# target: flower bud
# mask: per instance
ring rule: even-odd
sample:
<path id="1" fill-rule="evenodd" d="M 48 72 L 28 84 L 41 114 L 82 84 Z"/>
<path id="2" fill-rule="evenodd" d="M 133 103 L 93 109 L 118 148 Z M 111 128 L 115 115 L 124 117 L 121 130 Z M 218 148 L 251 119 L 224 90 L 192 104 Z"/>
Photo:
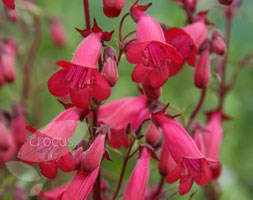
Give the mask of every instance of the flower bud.
<path id="1" fill-rule="evenodd" d="M 219 55 L 223 55 L 225 54 L 227 50 L 226 46 L 225 41 L 222 35 L 219 31 L 215 30 L 212 35 L 212 51 L 217 54 Z"/>
<path id="2" fill-rule="evenodd" d="M 115 51 L 113 48 L 108 46 L 108 47 L 105 48 L 104 54 L 104 58 L 103 73 L 104 77 L 110 85 L 112 88 L 115 85 L 118 80 L 118 74 L 117 61 Z"/>
<path id="3" fill-rule="evenodd" d="M 234 0 L 219 0 L 219 3 L 225 5 L 231 5 L 232 4 Z"/>
<path id="4" fill-rule="evenodd" d="M 169 151 L 167 146 L 164 144 L 163 143 L 162 148 L 160 158 L 158 166 L 159 172 L 163 177 L 164 175 L 164 177 L 168 175 L 168 173 L 172 171 L 176 166 L 176 164 Z"/>
<path id="5" fill-rule="evenodd" d="M 98 167 L 99 167 L 101 161 L 104 154 L 105 136 L 104 134 L 99 134 L 91 145 L 89 149 L 84 153 L 86 153 L 83 158 L 82 163 L 82 168 L 84 172 L 90 173 Z"/>
<path id="6" fill-rule="evenodd" d="M 125 4 L 126 0 L 105 0 L 101 1 L 103 2 L 103 11 L 106 16 L 112 18 L 118 17 L 120 15 L 121 11 Z"/>
<path id="7" fill-rule="evenodd" d="M 10 9 L 6 7 L 5 10 L 5 14 L 8 19 L 12 22 L 17 22 L 19 18 L 19 16 L 17 10 Z"/>
<path id="8" fill-rule="evenodd" d="M 210 66 L 209 49 L 205 49 L 200 53 L 199 60 L 198 60 L 194 75 L 194 79 L 195 85 L 196 87 L 201 88 L 205 87 L 208 83 L 211 77 Z"/>
<path id="9" fill-rule="evenodd" d="M 16 45 L 14 40 L 10 39 L 7 39 L 9 40 L 4 41 L 3 48 L 3 52 L 1 52 L 0 59 L 0 72 L 2 75 L 4 79 L 4 81 L 8 82 L 12 82 L 14 81 L 16 76 L 15 67 L 15 59 Z"/>
<path id="10" fill-rule="evenodd" d="M 59 19 L 54 17 L 55 18 L 50 19 L 50 32 L 51 38 L 55 44 L 59 47 L 61 47 L 65 46 L 66 41 L 66 37 L 64 29 L 62 24 L 60 20 Z"/>
<path id="11" fill-rule="evenodd" d="M 155 146 L 159 140 L 160 138 L 160 132 L 158 128 L 152 123 L 151 123 L 147 131 L 145 136 L 146 138 L 147 143 L 151 145 L 151 146 Z"/>

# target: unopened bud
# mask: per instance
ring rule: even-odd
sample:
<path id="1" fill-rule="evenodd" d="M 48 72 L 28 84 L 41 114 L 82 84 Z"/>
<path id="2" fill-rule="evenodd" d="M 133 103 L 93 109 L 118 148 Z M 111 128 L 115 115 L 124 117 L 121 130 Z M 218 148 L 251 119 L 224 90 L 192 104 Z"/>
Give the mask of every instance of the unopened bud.
<path id="1" fill-rule="evenodd" d="M 84 172 L 90 173 L 98 167 L 99 167 L 101 161 L 105 151 L 104 149 L 105 141 L 105 135 L 103 134 L 99 134 L 93 142 L 88 150 L 86 151 L 82 161 L 82 168 Z"/>
<path id="2" fill-rule="evenodd" d="M 227 50 L 226 46 L 225 41 L 222 35 L 219 31 L 215 30 L 212 35 L 212 51 L 217 54 L 219 55 L 223 55 L 225 54 Z"/>
<path id="3" fill-rule="evenodd" d="M 219 0 L 219 3 L 225 5 L 231 5 L 232 4 L 234 0 Z"/>
<path id="4" fill-rule="evenodd" d="M 6 7 L 5 10 L 5 14 L 8 19 L 12 22 L 17 22 L 19 18 L 19 16 L 17 10 L 10 9 Z"/>
<path id="5" fill-rule="evenodd" d="M 119 16 L 123 7 L 124 7 L 126 0 L 105 0 L 101 1 L 103 2 L 103 9 L 104 13 L 107 17 L 114 18 Z"/>
<path id="6" fill-rule="evenodd" d="M 53 41 L 58 47 L 63 47 L 65 45 L 66 41 L 66 37 L 64 29 L 62 24 L 60 20 L 59 19 L 54 17 L 55 18 L 50 19 L 50 34 Z"/>
<path id="7" fill-rule="evenodd" d="M 108 46 L 108 47 L 105 48 L 104 55 L 104 61 L 103 70 L 103 74 L 108 83 L 113 87 L 116 83 L 118 80 L 118 74 L 117 61 L 115 51 L 113 48 Z"/>
<path id="8" fill-rule="evenodd" d="M 147 143 L 154 147 L 158 142 L 160 138 L 160 132 L 158 128 L 152 123 L 151 123 L 147 131 L 145 136 L 146 138 Z"/>
<path id="9" fill-rule="evenodd" d="M 197 65 L 195 69 L 194 78 L 195 86 L 199 88 L 201 88 L 205 87 L 208 83 L 211 77 L 210 66 L 209 49 L 206 49 L 201 52 L 198 60 Z"/>

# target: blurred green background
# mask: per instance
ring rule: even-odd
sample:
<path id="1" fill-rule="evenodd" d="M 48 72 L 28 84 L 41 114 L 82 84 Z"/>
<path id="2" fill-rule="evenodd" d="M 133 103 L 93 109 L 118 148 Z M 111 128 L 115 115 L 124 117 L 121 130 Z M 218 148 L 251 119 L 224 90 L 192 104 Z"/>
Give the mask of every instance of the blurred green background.
<path id="1" fill-rule="evenodd" d="M 33 68 L 32 85 L 32 89 L 28 104 L 28 122 L 38 128 L 44 125 L 61 111 L 64 109 L 49 92 L 47 88 L 47 80 L 58 68 L 54 63 L 60 59 L 70 60 L 75 48 L 82 39 L 80 35 L 74 28 L 84 28 L 84 18 L 82 0 L 76 0 L 72 1 L 66 0 L 37 0 L 36 3 L 41 9 L 42 13 L 41 19 L 42 23 L 42 37 L 41 41 Z M 221 152 L 221 158 L 223 165 L 223 173 L 219 180 L 222 190 L 222 199 L 226 200 L 229 199 L 251 200 L 253 197 L 252 188 L 253 190 L 253 152 L 252 148 L 253 136 L 253 125 L 252 121 L 253 117 L 253 66 L 247 66 L 241 73 L 233 91 L 228 95 L 225 105 L 225 110 L 228 115 L 232 116 L 232 120 L 228 121 L 224 123 L 224 137 Z M 233 23 L 230 54 L 229 59 L 228 71 L 230 75 L 237 66 L 241 58 L 249 52 L 253 50 L 253 0 L 244 0 L 242 6 L 235 17 Z M 187 118 L 197 102 L 200 94 L 200 91 L 194 87 L 193 78 L 193 69 L 186 66 L 179 75 L 169 80 L 163 90 L 162 100 L 173 104 L 182 109 Z M 170 0 L 155 0 L 147 13 L 155 17 L 158 21 L 166 24 L 169 26 L 176 26 L 180 27 L 184 26 L 186 19 L 183 11 L 178 4 Z M 123 97 L 137 95 L 138 92 L 135 86 L 131 81 L 131 72 L 134 66 L 127 63 L 124 56 L 119 68 L 120 79 L 118 83 L 113 89 L 112 95 L 108 101 Z M 92 19 L 95 17 L 99 25 L 106 31 L 116 30 L 110 44 L 116 48 L 118 35 L 117 31 L 120 18 L 114 19 L 106 18 L 103 13 L 100 0 L 90 1 Z M 53 44 L 49 34 L 49 28 L 45 15 L 52 15 L 57 16 L 61 19 L 65 29 L 67 37 L 67 46 L 64 48 L 58 48 Z M 11 85 L 7 85 L 0 89 L 0 109 L 11 109 L 11 103 L 19 101 L 19 93 L 22 81 L 20 67 L 17 63 L 17 69 L 19 73 L 17 81 Z M 223 7 L 218 4 L 216 0 L 199 0 L 198 10 L 203 10 L 210 9 L 209 17 L 224 34 L 225 20 L 223 12 Z M 31 32 L 24 35 L 16 31 L 15 24 L 7 25 L 10 32 L 18 38 L 20 53 L 31 43 Z M 217 97 L 210 91 L 202 111 L 217 107 Z M 115 161 L 112 167 L 116 177 L 120 170 L 120 158 L 113 154 Z M 129 18 L 126 22 L 124 30 L 125 34 L 135 29 L 135 23 Z M 203 199 L 202 193 L 199 187 L 194 187 L 192 191 L 198 190 L 193 199 Z M 128 1 L 121 15 L 127 12 L 132 1 Z M 204 122 L 204 112 L 199 114 L 198 119 Z M 129 174 L 134 165 L 132 162 L 128 171 Z M 152 165 L 152 171 L 155 171 L 156 166 Z M 186 195 L 183 199 L 188 199 L 190 195 Z M 210 85 L 215 85 L 215 78 Z M 1 31 L 1 37 L 6 36 Z M 180 199 L 178 195 L 172 198 Z M 107 160 L 104 165 L 109 166 Z M 150 185 L 155 184 L 151 180 Z M 174 190 L 168 194 L 173 194 Z M 150 1 L 141 1 L 143 3 Z"/>

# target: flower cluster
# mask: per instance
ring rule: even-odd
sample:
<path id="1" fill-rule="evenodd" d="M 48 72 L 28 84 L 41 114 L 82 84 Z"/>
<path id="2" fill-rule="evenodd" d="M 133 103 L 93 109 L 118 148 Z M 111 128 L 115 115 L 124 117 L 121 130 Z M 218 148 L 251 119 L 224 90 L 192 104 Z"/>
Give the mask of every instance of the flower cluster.
<path id="1" fill-rule="evenodd" d="M 111 18 L 119 17 L 124 7 L 127 12 L 120 21 L 118 49 L 108 45 L 114 32 L 105 32 L 94 19 L 93 27 L 90 26 L 90 19 L 89 0 L 84 0 L 86 26 L 84 30 L 76 28 L 81 38 L 71 60 L 62 60 L 55 62 L 60 68 L 48 79 L 48 87 L 49 91 L 65 109 L 53 119 L 43 128 L 39 130 L 31 126 L 26 126 L 27 130 L 32 133 L 30 137 L 26 137 L 25 122 L 25 110 L 19 105 L 14 106 L 14 115 L 8 118 L 3 114 L 0 120 L 0 136 L 4 139 L 0 141 L 0 165 L 9 160 L 16 154 L 19 160 L 30 165 L 38 164 L 41 174 L 49 179 L 59 178 L 58 168 L 64 176 L 68 177 L 69 181 L 50 191 L 38 192 L 41 199 L 70 199 L 79 200 L 88 199 L 92 194 L 94 199 L 116 199 L 121 192 L 127 165 L 130 159 L 136 159 L 136 163 L 125 185 L 125 189 L 122 195 L 124 200 L 160 199 L 166 193 L 163 188 L 165 182 L 169 185 L 179 182 L 177 189 L 180 195 L 185 195 L 190 191 L 194 182 L 201 187 L 205 187 L 221 175 L 221 162 L 219 151 L 223 135 L 222 122 L 229 117 L 224 114 L 223 104 L 225 95 L 227 91 L 224 84 L 225 68 L 217 69 L 217 74 L 221 79 L 217 92 L 220 102 L 216 109 L 210 109 L 207 113 L 207 121 L 205 125 L 195 119 L 203 103 L 208 85 L 211 80 L 212 67 L 211 62 L 213 57 L 223 58 L 227 51 L 227 45 L 220 31 L 215 29 L 213 23 L 207 19 L 208 11 L 196 11 L 198 0 L 176 0 L 181 4 L 187 15 L 188 23 L 183 27 L 173 27 L 160 24 L 156 19 L 148 14 L 148 9 L 153 4 L 141 5 L 138 0 L 128 8 L 125 0 L 102 0 L 104 16 Z M 168 80 L 176 76 L 188 65 L 192 83 L 202 94 L 198 104 L 189 117 L 188 123 L 182 122 L 180 117 L 183 113 L 173 114 L 174 108 L 162 101 L 163 89 Z M 0 86 L 15 79 L 15 68 L 16 44 L 12 39 L 0 40 Z M 109 99 L 120 77 L 119 69 L 122 59 L 124 54 L 129 66 L 132 70 L 130 79 L 139 88 L 139 94 L 111 101 Z M 112 152 L 119 152 L 124 155 L 121 173 L 115 190 L 109 186 L 105 178 L 102 164 L 105 159 L 113 163 L 114 157 Z M 63 48 L 66 44 L 66 35 L 59 19 L 55 17 L 48 18 L 50 34 L 53 41 L 58 47 Z M 152 183 L 152 188 L 148 183 L 151 175 L 150 170 L 151 158 L 158 164 L 156 168 L 161 180 L 157 185 Z M 88 133 L 77 143 L 70 141 L 74 134 L 81 134 L 77 131 L 78 124 L 86 125 Z M 135 31 L 130 32 L 123 37 L 122 33 L 126 17 L 130 17 L 135 25 Z M 225 5 L 231 5 L 230 9 L 236 9 L 238 4 L 231 1 L 218 1 Z M 14 1 L 2 1 L 8 9 L 15 9 Z M 24 102 L 26 102 L 28 84 L 24 84 Z M 25 67 L 25 73 L 29 75 L 29 70 Z M 13 133 L 9 133 L 9 124 Z"/>

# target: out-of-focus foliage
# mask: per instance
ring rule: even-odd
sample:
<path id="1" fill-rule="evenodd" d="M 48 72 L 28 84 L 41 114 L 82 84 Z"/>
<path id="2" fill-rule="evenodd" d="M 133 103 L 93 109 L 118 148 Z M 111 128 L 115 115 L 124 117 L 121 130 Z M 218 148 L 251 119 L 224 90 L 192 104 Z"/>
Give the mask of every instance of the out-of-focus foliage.
<path id="1" fill-rule="evenodd" d="M 28 105 L 28 115 L 30 124 L 36 123 L 37 127 L 43 126 L 58 113 L 62 110 L 61 106 L 53 96 L 49 94 L 47 87 L 47 80 L 57 68 L 55 61 L 63 59 L 70 60 L 76 46 L 82 38 L 75 28 L 76 27 L 84 29 L 84 18 L 82 0 L 71 1 L 67 0 L 44 0 L 42 1 L 35 1 L 42 10 L 41 18 L 42 20 L 42 36 L 35 62 L 32 79 L 32 90 Z M 252 148 L 253 134 L 253 125 L 252 121 L 253 115 L 253 66 L 247 66 L 241 73 L 235 87 L 226 100 L 225 109 L 232 120 L 225 122 L 225 135 L 222 146 L 221 153 L 221 160 L 223 164 L 223 170 L 222 175 L 219 180 L 222 190 L 222 200 L 230 199 L 251 200 L 253 195 L 251 191 L 253 187 L 253 179 L 252 175 L 253 167 L 253 152 Z M 253 42 L 252 38 L 253 32 L 253 0 L 244 0 L 243 4 L 235 18 L 233 24 L 228 71 L 230 72 L 238 65 L 241 58 L 249 52 L 253 50 Z M 193 70 L 189 67 L 185 67 L 181 73 L 176 77 L 170 79 L 164 88 L 162 98 L 163 102 L 168 102 L 182 109 L 186 118 L 199 98 L 200 91 L 193 86 Z M 179 5 L 170 0 L 155 0 L 148 13 L 156 18 L 157 20 L 170 26 L 183 26 L 186 19 L 184 13 L 179 7 Z M 138 91 L 133 83 L 131 83 L 131 72 L 134 66 L 128 65 L 124 58 L 119 67 L 119 81 L 113 89 L 112 96 L 108 101 L 122 97 L 133 95 L 137 95 Z M 49 35 L 49 28 L 44 15 L 56 15 L 61 19 L 65 29 L 67 37 L 67 46 L 64 48 L 57 48 L 52 42 Z M 18 79 L 14 84 L 6 86 L 0 90 L 0 108 L 10 109 L 10 102 L 14 102 L 18 100 L 22 81 L 18 74 Z M 99 24 L 108 31 L 114 29 L 118 29 L 119 19 L 109 19 L 104 16 L 100 0 L 90 0 L 92 17 L 95 17 Z M 199 9 L 210 9 L 210 19 L 224 32 L 225 22 L 221 7 L 216 0 L 200 1 Z M 30 42 L 30 35 L 22 35 L 22 33 L 15 32 L 15 25 L 8 25 L 8 31 L 18 38 L 20 54 Z M 210 92 L 203 109 L 214 108 L 217 103 L 217 97 Z M 117 178 L 120 171 L 120 163 L 115 162 L 112 164 L 105 160 L 104 165 L 114 169 L 115 174 L 109 175 L 113 178 Z M 199 187 L 194 187 L 192 191 L 197 191 L 193 199 L 203 199 L 202 191 Z M 127 23 L 127 32 L 134 30 L 135 25 L 130 19 L 126 21 Z M 118 35 L 115 31 L 111 44 L 116 47 Z M 117 153 L 112 153 L 113 160 L 121 160 Z M 128 176 L 134 165 L 133 161 L 129 165 Z M 122 12 L 126 12 L 132 2 L 131 0 Z M 204 113 L 199 115 L 199 119 L 204 121 Z M 21 66 L 17 65 L 19 73 L 21 73 Z M 168 191 L 168 194 L 173 194 L 176 190 Z M 151 179 L 149 185 L 154 184 L 154 179 Z M 1 38 L 6 33 L 1 30 Z M 178 199 L 180 198 L 177 194 L 173 199 Z M 183 199 L 188 199 L 190 194 L 184 197 Z M 157 166 L 151 166 L 151 172 L 154 168 Z M 169 184 L 165 187 L 171 187 Z"/>

